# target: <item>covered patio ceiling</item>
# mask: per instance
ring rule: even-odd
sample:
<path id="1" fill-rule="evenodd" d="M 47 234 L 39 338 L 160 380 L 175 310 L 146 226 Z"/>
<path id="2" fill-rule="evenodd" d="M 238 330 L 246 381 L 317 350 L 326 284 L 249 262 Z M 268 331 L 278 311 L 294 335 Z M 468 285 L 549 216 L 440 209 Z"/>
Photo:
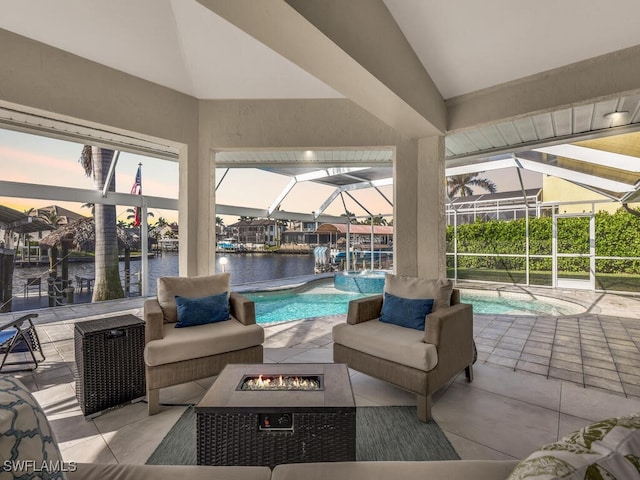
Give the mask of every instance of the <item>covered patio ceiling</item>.
<path id="1" fill-rule="evenodd" d="M 533 82 L 550 74 L 571 71 L 586 63 L 608 72 L 607 68 L 630 64 L 640 44 L 636 21 L 640 12 L 640 3 L 635 0 L 622 0 L 613 7 L 605 3 L 572 0 L 531 8 L 502 0 L 451 2 L 422 2 L 418 0 L 385 0 L 367 5 L 381 15 L 380 42 L 397 29 L 409 45 L 423 69 L 422 85 L 432 82 L 447 110 L 445 137 L 446 176 L 512 167 L 558 176 L 624 203 L 638 197 L 638 132 L 640 128 L 640 92 L 637 82 L 602 91 L 588 100 L 570 101 L 569 90 L 579 90 L 583 85 L 558 83 L 559 102 L 551 98 L 547 107 L 524 115 L 505 115 L 509 120 L 478 120 L 474 125 L 460 124 L 457 106 L 471 96 L 491 98 L 497 92 L 508 92 L 526 79 Z M 350 99 L 395 127 L 392 117 L 401 110 L 376 110 L 376 105 L 358 94 L 363 91 L 391 93 L 388 105 L 396 105 L 399 89 L 393 86 L 394 79 L 386 78 L 371 69 L 366 88 L 356 81 L 344 82 L 344 72 L 326 67 L 312 49 L 294 52 L 290 41 L 279 44 L 237 13 L 259 7 L 288 14 L 290 22 L 305 17 L 304 31 L 311 36 L 324 28 L 312 2 L 293 0 L 254 3 L 196 0 L 83 1 L 81 6 L 70 0 L 43 3 L 35 0 L 9 0 L 4 5 L 0 28 L 203 100 L 238 99 Z M 334 187 L 333 198 L 359 188 L 374 188 L 392 181 L 392 150 L 351 149 L 347 150 L 289 150 L 216 153 L 217 168 L 253 167 L 291 177 L 288 186 L 259 213 L 281 216 L 278 207 L 292 186 L 306 180 Z M 155 139 L 124 137 L 115 132 L 87 128 L 0 105 L 0 121 L 11 128 L 44 130 L 99 144 L 114 143 L 163 158 L 175 158 L 175 152 Z M 337 36 L 327 33 L 332 47 L 335 41 L 348 57 L 350 44 Z M 323 8 L 351 8 L 348 3 L 328 2 Z M 288 33 L 285 22 L 277 25 L 283 39 Z M 325 198 L 315 215 L 320 215 L 332 197 Z M 400 99 L 402 103 L 419 109 L 415 101 Z M 270 27 L 269 18 L 262 18 L 259 27 Z M 363 26 L 351 25 L 354 33 Z"/>

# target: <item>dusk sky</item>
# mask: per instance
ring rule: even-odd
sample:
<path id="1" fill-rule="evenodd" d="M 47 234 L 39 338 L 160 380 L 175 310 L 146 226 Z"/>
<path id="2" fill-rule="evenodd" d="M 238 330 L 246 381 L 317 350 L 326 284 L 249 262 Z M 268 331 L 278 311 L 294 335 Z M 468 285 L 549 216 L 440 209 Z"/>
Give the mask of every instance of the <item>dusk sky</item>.
<path id="1" fill-rule="evenodd" d="M 1 176 L 2 180 L 37 184 L 93 189 L 92 179 L 86 177 L 78 160 L 82 150 L 82 144 L 8 130 L 0 129 L 0 163 L 3 167 Z M 216 192 L 216 202 L 220 204 L 260 208 L 268 208 L 289 181 L 289 177 L 252 169 L 231 169 Z M 172 198 L 178 198 L 178 163 L 121 152 L 116 171 L 116 191 L 129 193 L 133 184 L 138 164 L 143 163 L 142 174 L 143 194 Z M 281 205 L 281 210 L 308 213 L 315 211 L 333 191 L 333 187 L 306 182 L 296 185 Z M 42 207 L 55 203 L 84 215 L 89 215 L 90 211 L 79 204 L 34 199 L 9 198 L 0 196 L 0 204 L 20 210 Z M 374 189 L 352 192 L 354 196 L 374 214 L 391 214 L 392 208 Z M 500 171 L 488 172 L 481 175 L 495 181 L 500 191 L 520 190 L 515 168 Z M 150 223 L 161 216 L 170 221 L 178 220 L 176 211 L 149 209 L 155 214 Z M 540 175 L 524 172 L 525 188 L 539 187 L 541 183 Z M 345 212 L 341 201 L 338 197 L 324 213 L 338 215 Z M 346 208 L 357 215 L 365 215 L 364 211 L 352 200 L 345 196 Z M 392 185 L 379 188 L 388 199 L 393 200 Z M 237 216 L 222 216 L 226 224 L 237 222 Z M 126 207 L 118 210 L 119 219 L 127 221 Z M 216 173 L 219 179 L 224 171 L 217 168 Z"/>

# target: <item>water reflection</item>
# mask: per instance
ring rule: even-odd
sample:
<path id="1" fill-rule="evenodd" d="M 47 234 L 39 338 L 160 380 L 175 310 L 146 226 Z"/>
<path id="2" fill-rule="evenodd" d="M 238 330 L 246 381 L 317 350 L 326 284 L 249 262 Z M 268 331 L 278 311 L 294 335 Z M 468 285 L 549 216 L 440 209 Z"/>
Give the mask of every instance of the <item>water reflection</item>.
<path id="1" fill-rule="evenodd" d="M 230 273 L 232 286 L 253 282 L 304 275 L 313 274 L 314 268 L 314 259 L 311 255 L 265 254 L 244 254 L 226 254 L 227 262 L 225 266 L 225 271 Z M 161 276 L 177 276 L 179 267 L 178 254 L 174 252 L 164 252 L 163 254 L 149 258 L 149 295 L 155 295 L 157 278 Z M 13 289 L 13 295 L 22 295 L 27 278 L 40 277 L 45 281 L 48 276 L 48 265 L 14 268 Z M 76 275 L 89 278 L 94 277 L 94 262 L 70 262 L 69 267 L 69 278 L 74 279 Z M 137 275 L 141 267 L 141 262 L 137 260 L 131 260 L 131 276 Z M 124 280 L 124 262 L 120 262 L 120 276 Z M 221 265 L 217 264 L 216 268 L 218 272 L 222 271 Z"/>

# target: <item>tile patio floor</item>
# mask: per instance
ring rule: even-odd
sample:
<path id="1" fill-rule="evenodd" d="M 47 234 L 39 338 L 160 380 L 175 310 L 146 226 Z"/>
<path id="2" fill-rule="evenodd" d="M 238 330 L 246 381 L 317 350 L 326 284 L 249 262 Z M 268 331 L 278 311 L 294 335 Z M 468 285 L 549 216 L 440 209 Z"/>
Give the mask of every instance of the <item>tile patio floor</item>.
<path id="1" fill-rule="evenodd" d="M 640 298 L 590 293 L 527 289 L 532 296 L 540 294 L 570 298 L 586 307 L 586 314 L 567 317 L 524 317 L 475 314 L 474 326 L 479 358 L 474 368 L 475 378 L 473 384 L 467 384 L 463 374 L 440 390 L 434 398 L 433 415 L 461 457 L 467 459 L 499 459 L 522 458 L 539 446 L 596 420 L 640 411 Z M 38 330 L 48 359 L 35 372 L 18 375 L 33 392 L 51 421 L 66 461 L 144 463 L 184 410 L 183 406 L 164 407 L 160 414 L 148 418 L 145 403 L 140 402 L 110 411 L 89 421 L 84 419 L 75 397 L 73 370 L 74 364 L 73 325 L 75 321 L 123 313 L 142 314 L 142 300 L 138 298 L 100 304 L 85 304 L 40 311 Z M 344 315 L 294 322 L 266 327 L 265 362 L 332 362 L 331 327 L 344 319 Z M 413 395 L 353 370 L 351 378 L 357 405 L 415 405 Z M 160 401 L 167 404 L 196 403 L 213 382 L 212 378 L 163 389 Z M 499 287 L 507 291 L 523 291 L 512 287 Z"/>

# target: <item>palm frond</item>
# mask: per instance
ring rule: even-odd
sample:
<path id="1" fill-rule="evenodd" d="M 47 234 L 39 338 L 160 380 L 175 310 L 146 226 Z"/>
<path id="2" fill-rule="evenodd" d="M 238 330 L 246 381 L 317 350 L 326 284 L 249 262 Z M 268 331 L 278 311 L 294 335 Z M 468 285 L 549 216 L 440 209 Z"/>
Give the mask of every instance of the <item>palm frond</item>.
<path id="1" fill-rule="evenodd" d="M 84 170 L 87 177 L 91 176 L 93 171 L 92 152 L 92 147 L 89 145 L 84 145 L 81 155 L 78 161 L 82 166 Z"/>

